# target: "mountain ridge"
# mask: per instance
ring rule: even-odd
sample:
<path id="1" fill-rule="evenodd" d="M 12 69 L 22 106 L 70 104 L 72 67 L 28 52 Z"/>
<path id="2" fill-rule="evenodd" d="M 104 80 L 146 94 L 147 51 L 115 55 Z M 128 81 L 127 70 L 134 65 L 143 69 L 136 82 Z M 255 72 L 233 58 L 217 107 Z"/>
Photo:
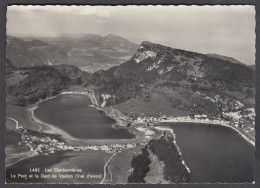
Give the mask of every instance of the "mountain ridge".
<path id="1" fill-rule="evenodd" d="M 133 109 L 138 113 L 145 113 L 145 109 L 141 109 L 140 105 L 152 107 L 156 109 L 159 103 L 165 99 L 162 98 L 167 98 L 168 103 L 175 107 L 162 110 L 165 113 L 178 110 L 186 111 L 187 114 L 198 112 L 214 115 L 220 115 L 223 109 L 235 110 L 249 106 L 253 106 L 254 102 L 254 71 L 245 65 L 239 64 L 235 64 L 229 61 L 194 52 L 187 51 L 179 49 L 175 49 L 146 41 L 141 43 L 135 54 L 126 62 L 118 66 L 113 67 L 108 70 L 94 73 L 84 84 L 88 87 L 94 87 L 95 91 L 100 94 L 106 94 L 113 96 L 106 100 L 106 104 L 115 106 L 127 113 Z M 128 109 L 123 107 L 127 103 Z M 136 104 L 139 106 L 137 110 Z M 102 102 L 102 97 L 99 98 Z"/>
<path id="2" fill-rule="evenodd" d="M 218 58 L 224 60 L 230 61 L 230 62 L 238 64 L 242 64 L 245 65 L 245 63 L 243 63 L 232 57 L 230 57 L 218 54 L 212 53 L 207 53 L 209 54 L 205 54 L 211 57 Z"/>
<path id="3" fill-rule="evenodd" d="M 131 57 L 136 50 L 137 46 L 138 45 L 120 36 L 114 34 L 103 37 L 99 35 L 91 34 L 81 34 L 73 36 L 67 35 L 55 38 L 41 38 L 41 40 L 33 37 L 29 38 L 20 38 L 9 36 L 7 36 L 7 47 L 6 45 L 7 56 L 14 65 L 20 67 L 25 66 L 49 65 L 66 64 L 75 65 L 82 68 L 87 71 L 92 72 L 101 69 L 107 69 L 113 66 L 118 65 Z"/>
<path id="4" fill-rule="evenodd" d="M 31 66 L 44 65 L 58 64 L 62 62 L 67 58 L 67 54 L 62 50 L 58 48 L 43 41 L 36 39 L 29 39 L 25 40 L 20 38 L 9 36 L 7 38 L 6 52 L 7 58 L 11 61 L 14 66 L 21 67 Z"/>

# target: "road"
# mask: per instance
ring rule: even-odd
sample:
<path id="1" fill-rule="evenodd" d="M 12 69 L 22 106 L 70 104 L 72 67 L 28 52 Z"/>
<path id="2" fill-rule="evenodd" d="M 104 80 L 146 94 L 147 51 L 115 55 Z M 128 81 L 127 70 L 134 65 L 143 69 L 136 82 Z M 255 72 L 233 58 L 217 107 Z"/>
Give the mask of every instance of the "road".
<path id="1" fill-rule="evenodd" d="M 107 170 L 109 170 L 109 171 L 111 175 L 111 182 L 112 180 L 112 174 L 110 170 L 111 169 L 108 169 L 108 166 L 110 162 L 117 153 L 116 151 L 109 159 L 104 166 L 104 176 L 101 182 L 99 183 L 102 184 L 103 184 L 106 179 L 107 174 Z"/>
<path id="2" fill-rule="evenodd" d="M 17 130 L 19 126 L 19 122 L 15 119 L 10 117 L 5 117 L 8 119 L 15 121 L 16 125 L 15 124 L 16 128 Z"/>

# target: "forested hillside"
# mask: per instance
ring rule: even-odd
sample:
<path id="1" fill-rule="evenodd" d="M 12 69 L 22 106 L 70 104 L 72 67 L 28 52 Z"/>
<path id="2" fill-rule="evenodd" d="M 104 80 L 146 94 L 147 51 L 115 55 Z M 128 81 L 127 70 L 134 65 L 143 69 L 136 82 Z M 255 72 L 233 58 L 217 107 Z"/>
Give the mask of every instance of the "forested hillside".
<path id="1" fill-rule="evenodd" d="M 231 111 L 254 106 L 254 97 L 255 93 L 254 84 L 254 70 L 244 65 L 233 63 L 229 61 L 193 52 L 166 47 L 161 45 L 148 42 L 143 42 L 139 47 L 136 53 L 131 59 L 120 65 L 112 68 L 106 71 L 100 71 L 93 74 L 90 79 L 85 82 L 85 86 L 90 86 L 94 87 L 96 92 L 102 94 L 107 94 L 111 96 L 106 102 L 107 105 L 115 105 L 118 109 L 128 113 L 136 112 L 137 113 L 144 113 L 148 115 L 154 115 L 156 112 L 149 112 L 151 108 L 157 109 L 157 112 L 166 113 L 170 114 L 174 111 L 178 110 L 185 114 L 195 113 L 203 113 L 215 115 L 223 111 Z M 165 107 L 159 110 L 161 102 Z"/>

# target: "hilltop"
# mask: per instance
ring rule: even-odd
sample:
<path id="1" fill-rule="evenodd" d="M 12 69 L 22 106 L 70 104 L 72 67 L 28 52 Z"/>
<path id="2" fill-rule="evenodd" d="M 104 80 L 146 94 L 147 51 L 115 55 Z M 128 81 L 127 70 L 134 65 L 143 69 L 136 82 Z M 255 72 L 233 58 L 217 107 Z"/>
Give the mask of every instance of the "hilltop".
<path id="1" fill-rule="evenodd" d="M 94 88 L 99 95 L 99 100 L 102 101 L 106 100 L 107 107 L 111 105 L 123 112 L 127 114 L 134 115 L 138 114 L 155 115 L 164 114 L 177 116 L 180 115 L 186 115 L 196 113 L 203 113 L 214 116 L 219 115 L 224 111 L 234 111 L 245 108 L 254 106 L 254 70 L 242 64 L 236 64 L 226 60 L 194 52 L 187 51 L 179 49 L 175 49 L 146 41 L 143 41 L 136 52 L 129 60 L 122 64 L 105 71 L 100 71 L 93 74 L 84 84 L 88 87 Z M 105 94 L 109 96 L 104 99 L 100 94 Z"/>
<path id="2" fill-rule="evenodd" d="M 15 105 L 24 106 L 28 104 L 33 104 L 42 99 L 54 96 L 67 89 L 71 85 L 81 85 L 84 80 L 88 78 L 89 74 L 80 70 L 78 67 L 71 65 L 59 65 L 51 66 L 43 65 L 31 67 L 22 67 L 24 68 L 14 66 L 8 58 L 7 61 L 7 102 Z"/>

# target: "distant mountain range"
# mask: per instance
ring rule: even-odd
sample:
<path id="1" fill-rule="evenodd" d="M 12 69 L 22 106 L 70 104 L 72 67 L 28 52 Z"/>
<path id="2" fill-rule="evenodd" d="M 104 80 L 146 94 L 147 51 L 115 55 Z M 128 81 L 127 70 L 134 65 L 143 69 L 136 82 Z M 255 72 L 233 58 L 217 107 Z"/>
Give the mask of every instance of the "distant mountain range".
<path id="1" fill-rule="evenodd" d="M 36 39 L 26 40 L 14 37 L 8 36 L 7 37 L 7 42 L 6 49 L 7 57 L 14 66 L 21 67 L 33 66 L 40 65 L 44 65 L 59 64 L 67 60 L 68 54 L 67 56 L 66 52 L 55 46 L 53 46 L 45 42 Z"/>
<path id="2" fill-rule="evenodd" d="M 46 65 L 69 64 L 84 68 L 90 71 L 98 69 L 100 67 L 106 69 L 119 64 L 129 59 L 135 52 L 138 46 L 137 44 L 133 43 L 126 39 L 116 35 L 110 34 L 104 37 L 92 34 L 84 34 L 80 35 L 64 35 L 54 38 L 41 38 L 41 40 L 30 38 L 24 38 L 24 39 L 8 36 L 7 39 L 7 56 L 13 65 L 21 67 L 27 66 Z"/>
<path id="3" fill-rule="evenodd" d="M 255 97 L 254 78 L 255 70 L 243 64 L 237 62 L 233 59 L 217 55 L 207 55 L 194 52 L 176 49 L 145 41 L 133 52 L 136 45 L 121 37 L 113 35 L 103 37 L 96 35 L 82 35 L 71 37 L 61 37 L 58 39 L 45 39 L 45 41 L 33 39 L 20 39 L 13 37 L 8 37 L 7 42 L 7 82 L 8 100 L 15 104 L 25 105 L 58 93 L 72 84 L 82 84 L 86 87 L 95 91 L 100 103 L 116 108 L 123 112 L 134 116 L 139 114 L 158 116 L 161 114 L 178 116 L 202 113 L 211 116 L 220 116 L 222 112 L 230 112 L 253 107 L 255 103 Z M 67 62 L 65 58 L 81 56 L 76 54 L 81 54 L 83 49 L 89 49 L 87 51 L 109 53 L 114 57 L 119 56 L 118 49 L 128 51 L 127 53 L 132 55 L 128 60 L 123 63 L 118 63 L 108 70 L 100 70 L 92 74 L 84 72 L 74 65 L 59 64 Z M 54 65 L 48 66 L 51 57 L 56 60 L 51 61 Z M 103 98 L 104 94 L 109 97 Z M 113 49 L 113 53 L 108 49 Z"/>
<path id="4" fill-rule="evenodd" d="M 132 57 L 138 48 L 138 45 L 124 38 L 114 34 L 110 34 L 104 37 L 99 35 L 93 34 L 64 34 L 54 38 L 32 38 L 28 37 L 20 38 L 9 36 L 7 36 L 7 58 L 11 61 L 14 66 L 21 67 L 44 65 L 51 65 L 66 64 L 75 65 L 88 72 L 94 72 L 101 69 L 107 69 L 120 64 L 126 61 Z M 213 54 L 205 54 L 208 56 L 232 62 L 238 64 L 244 64 L 234 58 L 212 53 Z M 253 70 L 256 65 L 250 65 Z"/>
<path id="5" fill-rule="evenodd" d="M 175 49 L 149 42 L 142 42 L 137 51 L 129 60 L 122 64 L 105 71 L 100 71 L 93 74 L 84 85 L 93 88 L 98 93 L 112 96 L 106 100 L 106 105 L 111 105 L 128 114 L 137 114 L 156 115 L 160 114 L 175 115 L 185 115 L 195 113 L 204 113 L 210 115 L 220 115 L 220 112 L 227 111 L 232 111 L 254 106 L 254 70 L 245 65 L 238 63 L 234 63 L 229 60 L 225 60 L 216 56 L 212 57 L 202 54 L 179 49 Z M 99 101 L 103 101 L 102 96 Z"/>

